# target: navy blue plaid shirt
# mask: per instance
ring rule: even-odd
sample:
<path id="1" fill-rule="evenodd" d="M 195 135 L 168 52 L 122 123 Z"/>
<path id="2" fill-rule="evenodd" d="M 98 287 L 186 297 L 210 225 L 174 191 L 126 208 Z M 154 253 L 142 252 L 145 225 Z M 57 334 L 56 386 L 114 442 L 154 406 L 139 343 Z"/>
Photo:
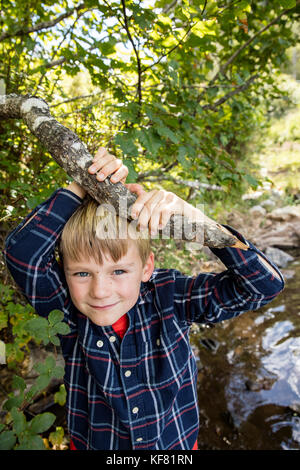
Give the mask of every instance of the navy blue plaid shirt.
<path id="1" fill-rule="evenodd" d="M 246 252 L 234 248 L 212 249 L 228 269 L 219 274 L 201 273 L 195 277 L 184 275 L 174 269 L 156 269 L 148 282 L 142 283 L 138 303 L 128 312 L 129 326 L 122 341 L 111 326 L 97 326 L 75 308 L 71 301 L 63 271 L 56 259 L 55 247 L 66 222 L 83 200 L 67 189 L 59 189 L 46 201 L 38 206 L 7 238 L 4 253 L 8 268 L 23 294 L 39 315 L 46 317 L 54 309 L 61 309 L 71 330 L 68 335 L 61 337 L 61 346 L 65 361 L 65 384 L 67 392 L 67 405 L 69 434 L 78 450 L 125 450 L 132 449 L 155 450 L 190 450 L 196 442 L 199 428 L 196 384 L 197 368 L 189 340 L 189 332 L 192 322 L 214 323 L 235 317 L 243 312 L 257 309 L 269 302 L 283 289 L 284 284 L 281 274 L 273 264 L 269 261 L 279 274 L 280 281 L 258 260 L 257 253 L 265 256 L 233 229 L 229 229 L 250 247 Z M 35 217 L 21 230 L 25 223 L 35 212 Z"/>

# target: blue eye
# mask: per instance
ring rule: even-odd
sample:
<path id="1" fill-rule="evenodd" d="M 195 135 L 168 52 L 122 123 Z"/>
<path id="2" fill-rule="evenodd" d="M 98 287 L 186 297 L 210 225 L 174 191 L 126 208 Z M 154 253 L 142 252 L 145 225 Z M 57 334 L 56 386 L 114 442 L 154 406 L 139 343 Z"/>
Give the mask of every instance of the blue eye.
<path id="1" fill-rule="evenodd" d="M 118 276 L 124 273 L 125 273 L 125 271 L 120 269 L 121 270 L 115 270 L 114 273 L 115 274 Z"/>
<path id="2" fill-rule="evenodd" d="M 86 272 L 80 272 L 73 274 L 78 277 L 86 277 L 90 274 Z"/>

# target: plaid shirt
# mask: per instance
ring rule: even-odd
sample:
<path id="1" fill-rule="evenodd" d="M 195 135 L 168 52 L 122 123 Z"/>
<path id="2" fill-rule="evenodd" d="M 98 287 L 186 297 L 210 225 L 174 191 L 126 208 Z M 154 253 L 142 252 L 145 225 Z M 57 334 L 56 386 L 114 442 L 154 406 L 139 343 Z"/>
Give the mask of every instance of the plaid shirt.
<path id="1" fill-rule="evenodd" d="M 257 249 L 234 230 L 229 229 L 251 248 L 247 251 L 232 248 L 212 249 L 228 269 L 219 274 L 202 273 L 195 277 L 184 275 L 173 269 L 156 269 L 148 283 L 142 283 L 139 298 L 135 306 L 128 312 L 129 326 L 124 338 L 120 339 L 111 326 L 97 326 L 77 310 L 71 301 L 63 271 L 56 259 L 55 247 L 65 223 L 83 200 L 67 189 L 59 189 L 46 201 L 38 206 L 7 238 L 4 253 L 8 268 L 23 294 L 39 315 L 46 317 L 54 308 L 62 310 L 71 329 L 69 334 L 60 338 L 65 364 L 65 383 L 67 395 L 68 428 L 76 448 L 80 450 L 123 450 L 130 449 L 153 450 L 191 450 L 196 441 L 199 428 L 196 385 L 197 369 L 194 357 L 189 341 L 189 330 L 192 322 L 215 323 L 234 317 L 246 311 L 257 309 L 269 302 L 283 289 L 284 282 L 275 278 L 257 258 Z M 34 212 L 35 216 L 21 232 L 20 229 Z"/>

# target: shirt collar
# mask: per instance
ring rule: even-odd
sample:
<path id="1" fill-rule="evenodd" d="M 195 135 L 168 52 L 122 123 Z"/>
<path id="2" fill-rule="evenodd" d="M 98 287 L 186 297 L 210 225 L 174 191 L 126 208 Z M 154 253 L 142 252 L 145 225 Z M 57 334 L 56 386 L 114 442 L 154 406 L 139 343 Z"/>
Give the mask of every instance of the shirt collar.
<path id="1" fill-rule="evenodd" d="M 137 304 L 141 305 L 141 304 L 154 302 L 153 301 L 154 281 L 155 278 L 157 273 L 154 271 L 149 280 L 150 281 L 145 282 L 141 282 L 140 292 L 139 297 L 137 301 Z"/>

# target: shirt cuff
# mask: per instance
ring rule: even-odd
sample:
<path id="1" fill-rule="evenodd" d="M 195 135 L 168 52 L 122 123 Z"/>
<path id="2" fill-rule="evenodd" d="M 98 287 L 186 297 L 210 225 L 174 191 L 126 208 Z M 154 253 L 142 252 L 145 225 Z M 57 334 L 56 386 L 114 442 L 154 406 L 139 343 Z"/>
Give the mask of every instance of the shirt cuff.
<path id="1" fill-rule="evenodd" d="M 59 221 L 66 223 L 71 216 L 80 205 L 83 200 L 77 195 L 71 191 L 64 188 L 58 188 L 46 201 L 37 207 L 41 208 L 37 212 L 41 218 L 53 216 Z"/>
<path id="2" fill-rule="evenodd" d="M 258 291 L 261 291 L 266 282 L 266 289 L 268 292 L 272 280 L 276 289 L 283 289 L 284 285 L 284 280 L 282 275 L 277 266 L 270 260 L 256 247 L 240 233 L 228 225 L 222 225 L 227 229 L 241 241 L 250 248 L 247 250 L 243 250 L 239 248 L 226 247 L 221 249 L 215 248 L 210 248 L 213 253 L 218 257 L 227 268 L 247 279 L 253 284 L 254 290 L 257 286 Z M 280 279 L 274 276 L 272 272 L 258 259 L 258 254 L 271 265 L 278 274 Z"/>

